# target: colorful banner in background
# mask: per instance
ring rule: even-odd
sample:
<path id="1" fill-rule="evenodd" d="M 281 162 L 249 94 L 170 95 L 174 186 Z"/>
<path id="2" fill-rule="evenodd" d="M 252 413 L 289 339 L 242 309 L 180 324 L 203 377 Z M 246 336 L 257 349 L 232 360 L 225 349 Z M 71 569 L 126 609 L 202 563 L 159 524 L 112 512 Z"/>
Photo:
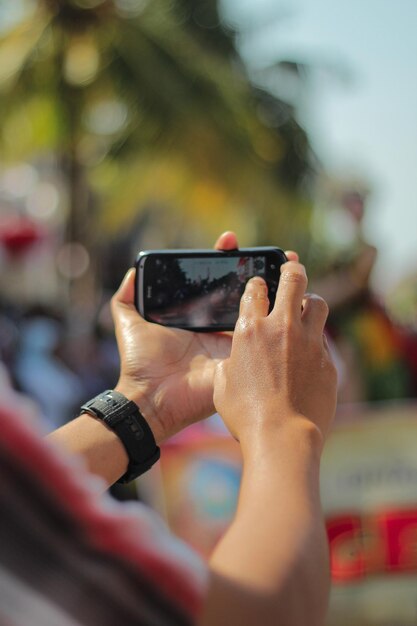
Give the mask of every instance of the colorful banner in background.
<path id="1" fill-rule="evenodd" d="M 325 513 L 329 539 L 333 581 L 328 626 L 415 626 L 417 622 L 417 406 L 413 404 L 384 404 L 376 406 L 366 406 L 339 417 L 324 454 L 321 477 L 322 502 Z"/>
<path id="2" fill-rule="evenodd" d="M 338 417 L 324 453 L 321 476 L 323 505 L 328 531 L 333 582 L 327 626 L 415 626 L 417 622 L 417 405 L 412 403 L 384 404 L 353 408 Z M 184 437 L 165 447 L 162 457 L 161 486 L 149 489 L 155 506 L 163 512 L 174 533 L 195 547 L 203 555 L 208 556 L 230 521 L 236 506 L 241 472 L 240 447 L 219 426 L 215 418 L 203 427 L 195 427 Z"/>

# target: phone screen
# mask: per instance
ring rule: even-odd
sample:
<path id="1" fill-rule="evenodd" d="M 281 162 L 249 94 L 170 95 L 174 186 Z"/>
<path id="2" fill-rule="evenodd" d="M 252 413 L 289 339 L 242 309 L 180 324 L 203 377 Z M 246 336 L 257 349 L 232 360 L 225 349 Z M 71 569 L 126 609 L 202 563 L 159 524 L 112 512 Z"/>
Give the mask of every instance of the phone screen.
<path id="1" fill-rule="evenodd" d="M 143 307 L 146 320 L 164 325 L 185 328 L 214 329 L 233 329 L 238 317 L 240 299 L 248 279 L 254 276 L 261 276 L 268 282 L 270 301 L 273 302 L 278 283 L 279 273 L 279 266 L 286 257 L 277 264 L 277 252 L 272 256 L 268 254 L 221 256 L 183 256 L 171 254 L 154 254 L 147 257 L 142 275 L 143 285 Z"/>

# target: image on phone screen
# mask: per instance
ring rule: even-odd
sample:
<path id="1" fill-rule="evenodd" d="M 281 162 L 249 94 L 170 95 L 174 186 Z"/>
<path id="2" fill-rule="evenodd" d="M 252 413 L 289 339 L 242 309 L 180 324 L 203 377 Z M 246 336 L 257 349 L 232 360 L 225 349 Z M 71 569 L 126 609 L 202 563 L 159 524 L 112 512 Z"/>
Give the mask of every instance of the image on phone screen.
<path id="1" fill-rule="evenodd" d="M 256 275 L 266 278 L 267 270 L 267 257 L 263 255 L 256 256 L 180 257 L 165 255 L 154 255 L 146 259 L 143 280 L 145 317 L 150 321 L 165 325 L 186 328 L 201 328 L 232 327 L 237 322 L 240 299 L 249 278 Z M 278 284 L 279 268 L 276 268 L 276 280 L 269 280 L 269 289 L 274 293 Z"/>

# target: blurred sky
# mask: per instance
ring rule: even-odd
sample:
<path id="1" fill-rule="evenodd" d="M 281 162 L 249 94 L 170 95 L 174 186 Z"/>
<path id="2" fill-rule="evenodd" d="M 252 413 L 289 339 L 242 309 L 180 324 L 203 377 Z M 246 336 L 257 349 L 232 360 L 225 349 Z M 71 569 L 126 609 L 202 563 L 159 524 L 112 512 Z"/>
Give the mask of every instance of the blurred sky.
<path id="1" fill-rule="evenodd" d="M 236 0 L 222 0 L 224 16 L 241 31 L 240 46 L 244 57 L 255 69 L 283 58 L 313 63 L 318 69 L 310 77 L 305 87 L 305 104 L 300 112 L 301 120 L 309 131 L 320 158 L 330 170 L 363 173 L 373 187 L 366 223 L 367 238 L 379 248 L 378 264 L 374 276 L 375 287 L 383 291 L 405 273 L 417 268 L 417 0 Z M 330 72 L 322 69 L 331 66 L 339 67 L 342 71 Z M 350 80 L 341 80 L 339 75 L 351 74 Z"/>

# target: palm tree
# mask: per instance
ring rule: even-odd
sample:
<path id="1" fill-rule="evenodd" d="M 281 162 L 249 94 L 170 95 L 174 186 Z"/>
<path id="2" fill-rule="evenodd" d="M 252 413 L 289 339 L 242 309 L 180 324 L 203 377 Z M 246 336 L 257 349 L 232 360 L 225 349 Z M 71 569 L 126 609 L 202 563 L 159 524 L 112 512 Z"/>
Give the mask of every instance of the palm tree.
<path id="1" fill-rule="evenodd" d="M 233 32 L 221 25 L 216 1 L 164 0 L 22 0 L 20 18 L 3 33 L 0 43 L 0 112 L 4 121 L 1 141 L 5 158 L 14 160 L 41 151 L 55 151 L 68 192 L 67 239 L 83 243 L 93 251 L 97 235 L 98 206 L 92 193 L 92 181 L 102 185 L 109 169 L 117 170 L 113 188 L 124 193 L 139 179 L 137 166 L 170 154 L 168 168 L 173 169 L 180 163 L 193 175 L 220 182 L 221 187 L 230 190 L 241 212 L 256 206 L 256 218 L 251 215 L 255 238 L 262 242 L 272 233 L 290 234 L 290 217 L 301 216 L 301 224 L 309 205 L 296 192 L 309 167 L 307 137 L 296 123 L 291 108 L 250 83 L 235 48 Z M 120 196 L 110 193 L 105 207 L 117 219 Z M 31 133 L 16 132 L 30 117 Z M 275 124 L 277 112 L 285 110 L 285 123 Z M 131 212 L 137 208 L 137 198 L 127 195 Z M 290 215 L 286 202 L 300 208 Z"/>

